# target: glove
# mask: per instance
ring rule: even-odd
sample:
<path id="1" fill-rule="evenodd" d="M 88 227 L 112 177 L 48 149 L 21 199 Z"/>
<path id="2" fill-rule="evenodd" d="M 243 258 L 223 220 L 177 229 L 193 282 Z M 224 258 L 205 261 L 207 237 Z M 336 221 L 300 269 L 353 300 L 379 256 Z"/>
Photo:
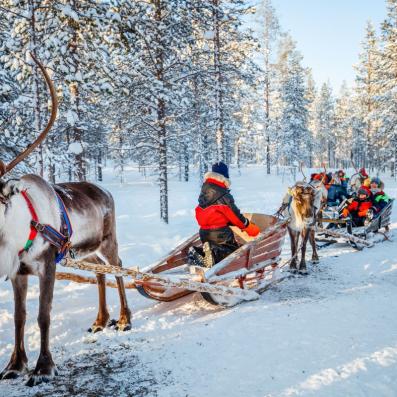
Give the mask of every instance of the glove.
<path id="1" fill-rule="evenodd" d="M 359 217 L 366 217 L 367 215 L 367 211 L 369 210 L 361 210 L 363 211 L 359 211 L 358 214 Z"/>
<path id="2" fill-rule="evenodd" d="M 344 208 L 342 212 L 342 217 L 345 218 L 349 215 L 349 210 L 346 208 Z"/>
<path id="3" fill-rule="evenodd" d="M 251 222 L 250 222 L 246 228 L 242 230 L 245 231 L 249 236 L 253 237 L 256 237 L 260 232 L 260 230 L 258 226 L 255 223 Z"/>

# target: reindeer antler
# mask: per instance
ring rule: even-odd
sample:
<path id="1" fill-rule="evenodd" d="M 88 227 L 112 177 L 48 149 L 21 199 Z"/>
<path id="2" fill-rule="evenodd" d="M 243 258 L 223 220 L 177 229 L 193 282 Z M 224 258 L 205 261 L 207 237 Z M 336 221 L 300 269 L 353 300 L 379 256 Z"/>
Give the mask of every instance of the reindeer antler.
<path id="1" fill-rule="evenodd" d="M 300 171 L 302 174 L 304 179 L 304 183 L 305 182 L 307 178 L 306 177 L 306 176 L 303 171 L 303 168 L 304 162 L 302 162 L 304 161 L 300 162 Z"/>
<path id="2" fill-rule="evenodd" d="M 8 172 L 11 170 L 19 163 L 23 160 L 30 154 L 43 142 L 54 123 L 57 115 L 58 103 L 56 94 L 54 86 L 46 70 L 39 60 L 35 56 L 32 52 L 31 57 L 40 69 L 44 77 L 50 92 L 52 103 L 51 115 L 46 127 L 44 129 L 39 135 L 38 138 L 21 153 L 7 165 L 2 161 L 0 159 L 0 177 L 4 176 Z"/>
<path id="3" fill-rule="evenodd" d="M 325 162 L 322 162 L 321 164 L 324 169 L 324 175 L 321 181 L 324 185 L 325 178 L 326 180 L 327 172 L 326 166 Z"/>

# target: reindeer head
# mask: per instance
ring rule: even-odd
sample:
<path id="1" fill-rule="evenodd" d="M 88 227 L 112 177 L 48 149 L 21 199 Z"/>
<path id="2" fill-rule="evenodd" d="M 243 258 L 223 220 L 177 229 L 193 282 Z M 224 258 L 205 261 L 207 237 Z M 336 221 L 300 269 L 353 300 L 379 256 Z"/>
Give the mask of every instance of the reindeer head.
<path id="1" fill-rule="evenodd" d="M 291 205 L 295 220 L 294 224 L 295 224 L 294 228 L 297 230 L 302 230 L 307 224 L 312 222 L 314 218 L 315 212 L 314 204 L 315 194 L 315 189 L 311 185 L 304 183 L 298 183 L 291 189 L 291 194 L 293 199 Z"/>
<path id="2" fill-rule="evenodd" d="M 12 197 L 15 195 L 20 193 L 22 189 L 22 182 L 18 179 L 11 179 L 7 181 L 0 180 L 0 231 L 4 223 L 4 218 Z"/>
<path id="3" fill-rule="evenodd" d="M 313 212 L 313 208 L 315 193 L 313 187 L 307 184 L 296 184 L 292 190 L 292 195 L 296 205 L 296 208 L 303 218 L 308 218 L 312 216 Z"/>

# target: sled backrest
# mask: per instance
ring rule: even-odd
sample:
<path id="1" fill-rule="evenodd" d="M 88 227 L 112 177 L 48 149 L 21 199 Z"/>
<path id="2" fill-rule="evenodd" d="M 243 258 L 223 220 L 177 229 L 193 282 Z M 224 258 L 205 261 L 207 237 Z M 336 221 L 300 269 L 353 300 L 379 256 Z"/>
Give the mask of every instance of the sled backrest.
<path id="1" fill-rule="evenodd" d="M 256 213 L 244 213 L 245 217 L 256 224 L 260 228 L 261 232 L 265 231 L 267 229 L 272 226 L 277 222 L 277 218 L 273 216 L 264 214 Z M 241 245 L 254 239 L 254 237 L 250 237 L 247 233 L 236 227 L 231 227 L 237 241 Z"/>

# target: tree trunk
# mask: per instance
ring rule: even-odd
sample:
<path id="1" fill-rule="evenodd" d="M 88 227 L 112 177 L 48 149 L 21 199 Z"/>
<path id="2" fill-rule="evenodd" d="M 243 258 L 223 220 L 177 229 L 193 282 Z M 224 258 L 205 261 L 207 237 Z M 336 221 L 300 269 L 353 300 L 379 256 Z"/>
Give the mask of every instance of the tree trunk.
<path id="1" fill-rule="evenodd" d="M 225 148 L 224 119 L 223 98 L 223 94 L 222 90 L 223 86 L 223 78 L 221 68 L 221 53 L 220 30 L 220 12 L 219 8 L 221 0 L 213 0 L 213 17 L 215 34 L 214 35 L 214 54 L 215 84 L 215 121 L 216 131 L 217 153 L 217 161 L 227 161 L 226 157 Z"/>
<path id="2" fill-rule="evenodd" d="M 78 115 L 78 124 L 72 127 L 73 135 L 73 141 L 79 143 L 83 149 L 83 132 L 79 126 L 81 114 L 80 103 L 80 94 L 78 82 L 74 81 L 69 87 L 71 98 L 71 109 Z M 83 181 L 86 179 L 85 158 L 84 149 L 82 152 L 74 155 L 74 176 L 77 181 Z M 78 43 L 78 33 L 79 25 L 76 26 L 71 24 L 71 28 L 73 31 L 73 38 L 70 44 L 71 58 L 73 60 L 76 73 L 80 70 L 77 53 Z M 78 9 L 76 0 L 72 0 L 72 4 L 73 10 L 78 14 Z"/>
<path id="3" fill-rule="evenodd" d="M 97 173 L 98 181 L 101 182 L 103 181 L 102 160 L 102 150 L 100 149 L 98 153 L 97 162 Z"/>
<path id="4" fill-rule="evenodd" d="M 159 173 L 160 195 L 160 217 L 165 223 L 169 223 L 168 202 L 168 181 L 167 158 L 167 132 L 165 115 L 166 117 L 166 105 L 163 98 L 159 97 L 157 100 L 157 120 L 158 130 L 159 152 Z M 161 30 L 158 28 L 155 38 L 157 44 L 156 49 L 156 75 L 157 81 L 164 85 L 164 49 L 161 44 Z M 162 0 L 154 0 L 155 10 L 155 19 L 157 22 L 157 26 L 159 27 L 162 22 Z"/>

